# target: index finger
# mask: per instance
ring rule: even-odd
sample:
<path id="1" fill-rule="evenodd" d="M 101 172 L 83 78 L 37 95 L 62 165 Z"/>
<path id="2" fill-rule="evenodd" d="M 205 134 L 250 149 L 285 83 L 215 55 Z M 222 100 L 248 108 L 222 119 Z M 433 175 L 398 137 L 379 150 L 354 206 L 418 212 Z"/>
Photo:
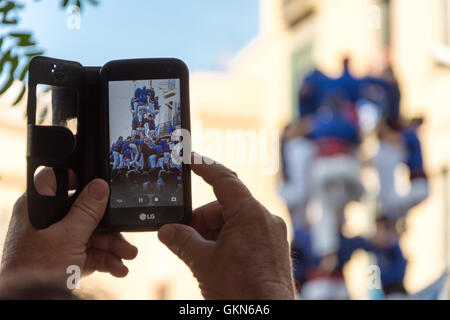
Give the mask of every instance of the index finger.
<path id="1" fill-rule="evenodd" d="M 239 207 L 243 201 L 253 200 L 253 197 L 245 185 L 241 182 L 237 176 L 237 174 L 224 166 L 206 157 L 202 156 L 202 163 L 197 165 L 194 161 L 194 157 L 198 158 L 199 154 L 191 154 L 191 168 L 194 173 L 203 178 L 205 182 L 212 186 L 216 197 L 220 204 L 226 209 L 231 209 Z"/>

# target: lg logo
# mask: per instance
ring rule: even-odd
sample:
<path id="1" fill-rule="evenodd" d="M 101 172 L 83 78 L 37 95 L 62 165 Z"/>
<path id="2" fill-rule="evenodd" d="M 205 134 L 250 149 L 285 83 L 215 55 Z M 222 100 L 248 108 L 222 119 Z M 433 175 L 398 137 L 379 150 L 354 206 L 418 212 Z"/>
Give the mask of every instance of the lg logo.
<path id="1" fill-rule="evenodd" d="M 154 215 L 156 214 L 150 214 L 142 213 L 139 215 L 139 219 L 142 221 L 149 220 L 154 220 L 156 216 Z"/>

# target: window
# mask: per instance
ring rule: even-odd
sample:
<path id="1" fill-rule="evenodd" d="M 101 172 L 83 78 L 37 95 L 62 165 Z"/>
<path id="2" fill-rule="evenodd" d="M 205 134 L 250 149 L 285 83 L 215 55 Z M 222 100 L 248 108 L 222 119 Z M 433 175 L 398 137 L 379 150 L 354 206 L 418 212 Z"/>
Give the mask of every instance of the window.
<path id="1" fill-rule="evenodd" d="M 283 10 L 283 14 L 285 21 L 290 28 L 292 28 L 296 26 L 314 13 L 314 5 L 312 0 L 283 0 L 282 4 Z"/>
<path id="2" fill-rule="evenodd" d="M 391 1 L 389 0 L 382 0 L 381 2 L 382 30 L 382 42 L 384 46 L 389 47 L 391 46 L 391 32 L 392 34 L 391 25 L 392 27 L 391 18 L 392 11 L 391 8 Z"/>
<path id="3" fill-rule="evenodd" d="M 442 19 L 442 27 L 443 25 L 442 32 L 442 39 L 443 44 L 449 47 L 450 47 L 450 0 L 441 0 L 442 2 L 442 10 L 443 14 Z"/>
<path id="4" fill-rule="evenodd" d="M 442 12 L 442 16 L 437 20 L 440 24 L 440 43 L 435 46 L 433 52 L 436 63 L 442 66 L 446 67 L 450 67 L 450 0 L 441 0 L 439 12 Z"/>

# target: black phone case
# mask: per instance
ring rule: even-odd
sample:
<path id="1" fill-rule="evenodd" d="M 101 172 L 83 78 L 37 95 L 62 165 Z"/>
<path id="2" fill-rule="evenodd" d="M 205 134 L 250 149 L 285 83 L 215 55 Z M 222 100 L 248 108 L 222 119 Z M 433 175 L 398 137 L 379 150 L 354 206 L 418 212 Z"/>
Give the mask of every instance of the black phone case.
<path id="1" fill-rule="evenodd" d="M 84 67 L 77 62 L 56 59 L 38 56 L 32 59 L 29 66 L 27 118 L 27 195 L 29 218 L 34 227 L 41 229 L 47 227 L 63 218 L 62 214 L 67 212 L 79 193 L 89 181 L 98 176 L 99 168 L 99 159 L 87 158 L 87 155 L 98 155 L 92 150 L 98 150 L 100 86 L 99 75 L 101 67 Z M 38 84 L 48 85 L 52 86 L 52 126 L 36 125 L 36 89 Z M 37 191 L 34 184 L 34 176 L 36 169 L 41 166 L 52 167 L 56 177 L 57 185 L 55 196 L 40 195 Z M 75 172 L 77 179 L 77 191 L 69 198 L 68 172 L 69 168 Z M 63 125 L 72 118 L 77 118 L 77 132 L 74 136 L 71 131 Z"/>
<path id="2" fill-rule="evenodd" d="M 101 150 L 102 128 L 101 116 L 102 108 L 102 89 L 100 73 L 102 67 L 84 67 L 79 62 L 68 61 L 46 57 L 38 56 L 32 59 L 29 66 L 27 118 L 27 200 L 29 217 L 33 226 L 38 229 L 43 229 L 62 219 L 68 211 L 80 192 L 92 179 L 104 176 L 103 171 Z M 36 89 L 38 84 L 52 86 L 52 126 L 36 125 L 37 104 Z M 34 184 L 35 170 L 41 166 L 52 167 L 56 177 L 57 187 L 55 196 L 40 195 L 37 191 Z M 77 190 L 69 197 L 69 169 L 73 170 L 77 178 Z M 75 135 L 63 125 L 72 118 L 77 118 L 77 131 Z M 97 230 L 109 230 L 107 223 L 102 221 Z M 190 215 L 185 217 L 183 223 L 189 223 Z"/>

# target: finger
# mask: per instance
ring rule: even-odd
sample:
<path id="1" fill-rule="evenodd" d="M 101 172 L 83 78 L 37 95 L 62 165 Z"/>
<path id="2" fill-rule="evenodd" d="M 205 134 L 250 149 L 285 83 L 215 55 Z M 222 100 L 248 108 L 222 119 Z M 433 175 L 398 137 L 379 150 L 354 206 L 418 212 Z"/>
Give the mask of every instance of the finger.
<path id="1" fill-rule="evenodd" d="M 189 226 L 178 224 L 167 224 L 160 228 L 158 235 L 159 240 L 165 245 L 189 267 L 193 272 L 204 266 L 207 260 L 206 258 L 210 252 L 213 243 L 202 238 L 202 236 L 195 230 Z"/>
<path id="2" fill-rule="evenodd" d="M 131 244 L 119 233 L 96 233 L 91 237 L 90 242 L 90 246 L 95 248 L 101 250 L 109 252 L 122 259 L 131 260 L 137 256 L 138 250 L 135 246 Z"/>
<path id="3" fill-rule="evenodd" d="M 106 272 L 116 277 L 124 277 L 128 274 L 129 270 L 123 263 L 121 259 L 113 254 L 96 248 L 91 248 L 87 250 L 87 259 L 85 269 L 87 272 L 92 271 Z"/>
<path id="4" fill-rule="evenodd" d="M 8 234 L 6 240 L 15 238 L 15 235 L 24 233 L 28 230 L 34 230 L 28 215 L 27 193 L 26 192 L 20 196 L 15 203 L 13 209 L 8 229 Z"/>
<path id="5" fill-rule="evenodd" d="M 55 174 L 53 168 L 49 167 L 45 167 L 37 173 L 34 177 L 34 184 L 37 192 L 42 195 L 55 196 L 57 188 L 57 183 Z M 74 172 L 69 169 L 68 172 L 68 189 L 75 189 L 77 185 L 76 176 Z"/>
<path id="6" fill-rule="evenodd" d="M 217 238 L 212 235 L 217 235 L 217 231 L 221 229 L 224 223 L 223 212 L 223 207 L 218 201 L 214 201 L 198 208 L 194 210 L 192 215 L 191 226 L 196 230 L 205 238 L 209 240 L 214 240 Z"/>
<path id="7" fill-rule="evenodd" d="M 211 185 L 216 196 L 221 205 L 226 209 L 239 207 L 241 204 L 249 199 L 253 199 L 252 195 L 242 182 L 238 178 L 234 172 L 222 165 L 206 157 L 201 157 L 204 163 L 200 164 L 193 163 L 198 159 L 199 155 L 193 153 L 191 159 L 191 169 L 198 175 L 204 179 L 204 181 Z"/>
<path id="8" fill-rule="evenodd" d="M 102 218 L 104 214 L 108 199 L 109 187 L 105 180 L 99 179 L 93 179 L 82 191 L 72 206 L 69 212 L 61 221 L 54 225 L 57 228 L 62 228 L 67 232 L 69 232 L 69 236 L 75 237 L 78 241 L 82 241 L 87 243 L 93 232 Z"/>

